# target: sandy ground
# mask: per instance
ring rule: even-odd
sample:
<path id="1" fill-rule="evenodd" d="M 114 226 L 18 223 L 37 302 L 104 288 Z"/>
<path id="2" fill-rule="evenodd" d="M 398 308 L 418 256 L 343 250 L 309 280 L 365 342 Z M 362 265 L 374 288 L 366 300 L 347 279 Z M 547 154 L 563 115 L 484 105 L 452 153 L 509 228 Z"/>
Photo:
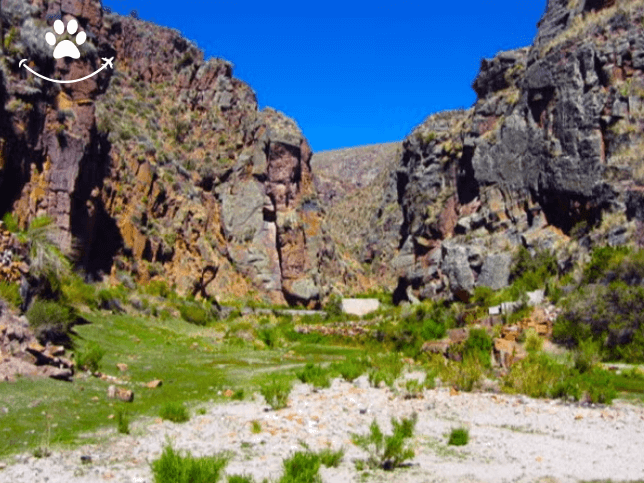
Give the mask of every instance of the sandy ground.
<path id="1" fill-rule="evenodd" d="M 617 401 L 606 407 L 583 407 L 562 402 L 488 393 L 452 393 L 446 387 L 425 391 L 423 398 L 406 400 L 386 389 L 370 389 L 364 376 L 352 383 L 336 379 L 330 388 L 316 392 L 308 385 L 296 384 L 291 394 L 289 407 L 278 411 L 267 411 L 260 395 L 256 400 L 208 405 L 206 415 L 194 415 L 189 422 L 181 424 L 149 419 L 132 423 L 133 435 L 117 435 L 114 429 L 106 430 L 106 442 L 71 450 L 55 450 L 49 458 L 36 459 L 30 454 L 19 455 L 0 471 L 0 481 L 16 483 L 98 482 L 153 483 L 149 462 L 159 456 L 167 438 L 171 439 L 175 448 L 189 450 L 196 456 L 209 455 L 226 449 L 236 452 L 226 469 L 227 474 L 252 474 L 258 482 L 265 477 L 277 479 L 282 474 L 282 460 L 301 447 L 297 442 L 304 441 L 315 451 L 330 444 L 333 450 L 343 446 L 347 452 L 339 468 L 322 468 L 321 473 L 324 482 L 376 481 L 381 482 L 571 482 L 585 479 L 644 480 L 644 407 Z M 353 461 L 366 457 L 365 453 L 349 441 L 351 433 L 366 433 L 374 416 L 387 435 L 391 430 L 390 418 L 408 416 L 415 411 L 419 415 L 414 442 L 416 454 L 410 466 L 393 472 L 371 471 L 365 480 L 355 469 Z M 461 424 L 470 428 L 470 443 L 461 447 L 447 446 L 447 433 Z M 261 421 L 262 433 L 252 435 L 250 422 L 255 419 Z M 91 457 L 91 463 L 81 463 L 83 454 Z"/>

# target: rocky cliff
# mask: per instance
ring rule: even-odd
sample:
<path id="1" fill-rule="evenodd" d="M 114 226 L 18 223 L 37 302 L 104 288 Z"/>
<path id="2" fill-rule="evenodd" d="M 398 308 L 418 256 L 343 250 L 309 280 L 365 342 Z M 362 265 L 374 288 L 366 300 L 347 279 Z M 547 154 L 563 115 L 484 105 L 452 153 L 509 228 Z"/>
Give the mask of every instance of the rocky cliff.
<path id="1" fill-rule="evenodd" d="M 294 121 L 269 108 L 259 112 L 253 89 L 233 77 L 231 63 L 220 59 L 203 60 L 203 53 L 173 30 L 128 17 L 104 14 L 97 0 L 2 0 L 2 57 L 0 61 L 0 212 L 12 210 L 23 227 L 35 216 L 49 214 L 62 230 L 60 242 L 64 249 L 75 252 L 78 265 L 95 278 L 110 274 L 115 279 L 144 283 L 157 276 L 176 286 L 178 292 L 222 298 L 240 296 L 252 290 L 268 294 L 273 302 L 316 304 L 329 289 L 329 279 L 337 270 L 333 246 L 326 233 L 310 169 L 311 148 Z M 45 42 L 45 33 L 52 28 L 46 18 L 61 13 L 64 23 L 75 17 L 87 35 L 79 60 L 52 58 L 53 48 Z M 77 79 L 96 71 L 103 57 L 114 57 L 114 70 L 108 68 L 88 80 L 71 84 L 54 84 L 37 78 L 18 66 L 22 58 L 36 71 L 53 79 Z"/>
<path id="2" fill-rule="evenodd" d="M 508 285 L 512 250 L 521 244 L 532 250 L 545 248 L 555 250 L 563 270 L 588 249 L 597 244 L 621 244 L 637 241 L 643 218 L 642 128 L 644 124 L 644 1 L 550 0 L 533 46 L 499 54 L 495 58 L 482 60 L 480 73 L 472 84 L 478 98 L 472 109 L 432 115 L 405 139 L 397 168 L 391 173 L 386 200 L 372 218 L 372 226 L 382 222 L 394 202 L 402 209 L 400 224 L 391 223 L 390 236 L 397 235 L 399 246 L 390 263 L 400 279 L 396 298 L 450 296 L 466 300 L 478 284 L 498 288 Z M 378 236 L 368 241 L 370 255 L 388 252 Z"/>

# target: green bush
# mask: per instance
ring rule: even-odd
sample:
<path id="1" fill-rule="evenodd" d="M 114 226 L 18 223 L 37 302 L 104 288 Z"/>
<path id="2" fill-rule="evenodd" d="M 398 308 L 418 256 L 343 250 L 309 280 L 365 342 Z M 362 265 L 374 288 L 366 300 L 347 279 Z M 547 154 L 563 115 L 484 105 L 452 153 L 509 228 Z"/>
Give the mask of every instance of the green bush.
<path id="1" fill-rule="evenodd" d="M 372 366 L 368 371 L 368 376 L 370 384 L 374 387 L 379 387 L 380 383 L 383 382 L 391 388 L 396 380 L 401 374 L 404 367 L 404 363 L 398 354 L 394 353 L 390 353 L 382 356 L 375 357 L 372 362 Z"/>
<path id="2" fill-rule="evenodd" d="M 292 386 L 290 381 L 272 374 L 267 382 L 261 385 L 260 392 L 264 397 L 267 403 L 275 410 L 287 407 L 287 402 Z"/>
<path id="3" fill-rule="evenodd" d="M 254 483 L 254 478 L 250 475 L 229 475 L 227 481 L 227 483 Z"/>
<path id="4" fill-rule="evenodd" d="M 182 318 L 187 322 L 197 325 L 201 326 L 205 326 L 211 320 L 212 316 L 204 307 L 195 302 L 185 302 L 179 305 L 178 308 Z"/>
<path id="5" fill-rule="evenodd" d="M 382 468 L 386 470 L 390 470 L 399 466 L 405 461 L 414 457 L 415 453 L 413 449 L 405 443 L 407 440 L 413 437 L 414 430 L 417 420 L 417 415 L 415 412 L 411 418 L 403 418 L 400 422 L 392 418 L 393 434 L 385 437 L 375 419 L 371 422 L 369 434 L 364 435 L 352 434 L 352 442 L 369 454 L 367 464 L 373 468 Z"/>
<path id="6" fill-rule="evenodd" d="M 343 361 L 331 364 L 330 370 L 340 374 L 344 380 L 352 382 L 366 372 L 367 368 L 371 365 L 365 357 L 353 357 Z"/>
<path id="7" fill-rule="evenodd" d="M 10 232 L 13 233 L 18 233 L 19 231 L 19 226 L 12 213 L 8 212 L 6 213 L 5 213 L 2 220 L 5 228 Z"/>
<path id="8" fill-rule="evenodd" d="M 245 396 L 245 392 L 243 388 L 238 388 L 240 389 L 235 390 L 231 398 L 233 400 L 239 400 L 239 401 L 243 400 Z"/>
<path id="9" fill-rule="evenodd" d="M 604 279 L 614 279 L 616 275 L 616 270 L 633 251 L 627 247 L 615 247 L 605 246 L 593 249 L 590 262 L 586 266 L 584 270 L 583 283 L 594 283 Z"/>
<path id="10" fill-rule="evenodd" d="M 161 280 L 153 280 L 146 285 L 143 290 L 146 294 L 159 297 L 166 298 L 170 296 L 171 291 L 168 285 L 165 281 Z"/>
<path id="11" fill-rule="evenodd" d="M 61 303 L 52 301 L 47 301 L 38 299 L 31 305 L 26 314 L 29 323 L 36 335 L 41 341 L 56 340 L 67 337 L 72 324 L 76 318 L 74 311 Z"/>
<path id="12" fill-rule="evenodd" d="M 174 402 L 168 402 L 161 408 L 160 415 L 162 419 L 171 421 L 177 423 L 187 422 L 190 418 L 189 413 L 187 409 L 182 403 Z"/>
<path id="13" fill-rule="evenodd" d="M 88 307 L 94 308 L 98 308 L 95 286 L 85 283 L 81 277 L 77 275 L 72 275 L 63 279 L 61 288 L 62 294 L 65 301 L 70 304 L 81 304 Z"/>
<path id="14" fill-rule="evenodd" d="M 491 367 L 491 352 L 493 345 L 492 339 L 484 329 L 474 328 L 470 329 L 468 337 L 465 341 L 463 348 L 463 357 L 470 357 L 478 359 L 482 366 L 487 367 Z"/>
<path id="15" fill-rule="evenodd" d="M 305 452 L 297 452 L 287 459 L 283 461 L 284 471 L 283 476 L 277 481 L 280 483 L 321 483 L 321 478 L 319 474 L 321 463 L 319 455 L 307 451 Z"/>
<path id="16" fill-rule="evenodd" d="M 627 362 L 644 362 L 644 287 L 628 285 L 622 281 L 614 281 L 607 286 L 595 285 L 584 287 L 565 301 L 562 313 L 553 326 L 553 340 L 571 347 L 576 347 L 583 341 L 593 338 L 602 348 L 600 354 L 603 360 L 623 360 Z"/>
<path id="17" fill-rule="evenodd" d="M 342 306 L 342 297 L 336 294 L 332 294 L 329 298 L 325 307 L 325 311 L 327 312 L 327 318 L 338 318 L 343 315 Z"/>
<path id="18" fill-rule="evenodd" d="M 467 354 L 461 362 L 449 361 L 443 366 L 438 369 L 441 380 L 458 390 L 469 392 L 473 390 L 476 384 L 481 378 L 483 374 L 483 370 L 480 359 Z"/>
<path id="19" fill-rule="evenodd" d="M 523 360 L 513 364 L 510 371 L 503 380 L 503 390 L 510 393 L 520 393 L 525 394 L 531 397 L 541 398 L 546 397 L 554 397 L 555 388 L 563 382 L 567 375 L 567 368 L 553 360 L 546 354 L 542 353 L 531 353 Z"/>
<path id="20" fill-rule="evenodd" d="M 118 410 L 116 419 L 118 432 L 122 434 L 130 434 L 129 423 L 129 417 L 127 413 L 122 410 Z"/>
<path id="21" fill-rule="evenodd" d="M 251 423 L 251 432 L 254 434 L 258 434 L 262 431 L 262 427 L 260 422 L 256 420 L 253 420 Z"/>
<path id="22" fill-rule="evenodd" d="M 280 331 L 278 327 L 274 325 L 270 324 L 261 324 L 256 330 L 257 337 L 268 347 L 272 349 L 278 347 L 280 344 Z"/>
<path id="23" fill-rule="evenodd" d="M 456 428 L 451 431 L 448 442 L 449 445 L 461 446 L 466 445 L 469 441 L 469 429 L 462 427 L 460 428 Z"/>
<path id="24" fill-rule="evenodd" d="M 330 380 L 328 372 L 320 366 L 312 363 L 307 363 L 303 370 L 295 374 L 301 382 L 311 384 L 317 388 L 326 388 L 330 387 Z"/>
<path id="25" fill-rule="evenodd" d="M 160 458 L 152 462 L 151 465 L 155 483 L 211 483 L 219 481 L 222 475 L 224 469 L 228 463 L 230 457 L 223 455 L 218 455 L 195 458 L 189 453 L 182 455 L 174 450 L 169 444 L 164 449 Z"/>
<path id="26" fill-rule="evenodd" d="M 521 246 L 516 254 L 515 254 L 511 271 L 511 275 L 512 279 L 518 279 L 527 274 L 537 275 L 535 279 L 530 279 L 538 284 L 529 290 L 536 289 L 545 282 L 546 278 L 558 274 L 558 268 L 556 256 L 551 250 L 542 250 L 538 251 L 532 256 L 527 248 Z"/>
<path id="27" fill-rule="evenodd" d="M 538 334 L 534 328 L 529 328 L 525 333 L 525 347 L 526 351 L 531 352 L 538 352 L 542 350 L 543 346 L 543 340 Z"/>
<path id="28" fill-rule="evenodd" d="M 22 303 L 22 299 L 20 295 L 20 289 L 19 284 L 15 283 L 11 283 L 6 281 L 0 281 L 0 298 L 8 302 L 11 307 L 16 308 L 20 307 Z"/>
<path id="29" fill-rule="evenodd" d="M 91 341 L 87 345 L 85 349 L 76 353 L 76 363 L 77 367 L 84 370 L 88 370 L 92 372 L 97 372 L 100 366 L 100 362 L 105 354 L 105 350 L 100 347 L 96 342 Z"/>

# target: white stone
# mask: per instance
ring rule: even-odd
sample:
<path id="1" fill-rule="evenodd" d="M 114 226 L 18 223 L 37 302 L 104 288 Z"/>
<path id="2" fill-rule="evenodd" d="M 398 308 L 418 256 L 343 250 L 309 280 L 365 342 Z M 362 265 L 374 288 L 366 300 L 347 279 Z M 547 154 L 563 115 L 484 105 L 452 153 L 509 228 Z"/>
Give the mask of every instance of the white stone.
<path id="1" fill-rule="evenodd" d="M 361 316 L 365 315 L 376 310 L 380 307 L 380 302 L 376 299 L 354 299 L 346 298 L 342 300 L 342 311 L 347 314 L 351 314 Z"/>

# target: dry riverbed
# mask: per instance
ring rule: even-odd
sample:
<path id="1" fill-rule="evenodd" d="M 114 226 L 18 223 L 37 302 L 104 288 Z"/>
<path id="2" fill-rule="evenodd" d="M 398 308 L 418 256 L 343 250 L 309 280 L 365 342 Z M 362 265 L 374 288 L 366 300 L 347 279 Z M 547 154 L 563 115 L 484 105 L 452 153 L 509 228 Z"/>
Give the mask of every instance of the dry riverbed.
<path id="1" fill-rule="evenodd" d="M 252 474 L 258 482 L 265 477 L 276 479 L 282 474 L 282 460 L 301 448 L 299 442 L 303 441 L 316 451 L 330 445 L 334 450 L 344 446 L 346 453 L 339 468 L 321 468 L 321 474 L 324 482 L 543 482 L 554 483 L 609 478 L 613 481 L 644 480 L 644 407 L 617 401 L 607 407 L 584 407 L 561 402 L 490 393 L 455 393 L 446 387 L 425 391 L 423 398 L 406 400 L 386 389 L 371 389 L 364 375 L 352 384 L 336 378 L 331 388 L 314 392 L 310 385 L 296 384 L 291 394 L 289 408 L 268 412 L 261 396 L 255 400 L 206 405 L 206 415 L 193 415 L 189 422 L 181 424 L 149 419 L 133 422 L 131 436 L 117 435 L 114 429 L 106 430 L 106 442 L 70 450 L 53 450 L 51 457 L 38 459 L 29 454 L 17 455 L 0 473 L 0 481 L 37 483 L 88 482 L 150 483 L 154 480 L 148 463 L 159 457 L 168 437 L 175 448 L 189 450 L 196 456 L 209 455 L 226 449 L 236 452 L 226 469 L 227 474 Z M 356 470 L 353 461 L 365 457 L 365 453 L 350 442 L 351 433 L 366 433 L 374 416 L 386 434 L 391 432 L 390 418 L 410 416 L 414 411 L 419 414 L 414 442 L 416 454 L 410 466 L 390 472 L 370 471 L 366 477 Z M 470 443 L 461 447 L 447 446 L 449 430 L 462 425 L 470 428 Z M 258 435 L 251 432 L 252 420 L 261 422 L 262 430 Z M 91 456 L 91 462 L 81 463 L 81 456 Z"/>

